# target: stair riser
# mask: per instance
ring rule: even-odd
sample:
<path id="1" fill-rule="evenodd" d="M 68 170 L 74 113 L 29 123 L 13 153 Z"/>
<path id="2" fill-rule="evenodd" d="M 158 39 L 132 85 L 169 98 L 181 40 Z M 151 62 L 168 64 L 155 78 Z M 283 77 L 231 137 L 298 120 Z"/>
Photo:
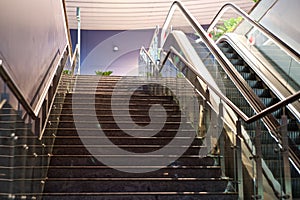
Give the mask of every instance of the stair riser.
<path id="1" fill-rule="evenodd" d="M 150 119 L 142 119 L 137 117 L 137 120 L 141 120 L 134 123 L 117 123 L 119 124 L 113 123 L 109 123 L 111 122 L 105 123 L 96 124 L 90 123 L 78 122 L 72 123 L 74 122 L 66 122 L 60 125 L 59 129 L 66 129 L 74 127 L 80 127 L 80 129 L 92 129 L 96 128 L 100 126 L 102 130 L 116 129 L 120 129 L 118 128 L 122 127 L 122 130 L 128 130 L 145 127 L 146 129 L 149 124 Z M 171 122 L 163 124 L 161 123 L 154 123 L 153 122 L 152 127 L 163 128 L 160 130 L 175 130 L 179 128 L 187 130 L 190 126 L 186 124 L 180 124 L 179 122 L 169 123 Z"/>
<path id="2" fill-rule="evenodd" d="M 157 170 L 152 172 L 144 173 L 127 173 L 112 169 L 108 168 L 100 169 L 85 169 L 83 165 L 82 169 L 71 169 L 73 168 L 67 169 L 49 169 L 48 174 L 56 177 L 57 178 L 81 178 L 83 173 L 85 176 L 85 178 L 113 178 L 117 177 L 128 178 L 162 178 L 160 177 L 169 178 L 218 178 L 222 175 L 219 168 L 211 169 L 203 169 L 199 170 L 198 168 L 192 169 L 188 169 L 170 168 Z M 149 168 L 148 171 L 153 170 L 153 168 Z"/>
<path id="3" fill-rule="evenodd" d="M 123 147 L 117 146 L 121 148 L 126 151 L 140 154 L 141 153 L 155 152 L 156 151 L 163 148 L 167 151 L 170 152 L 183 151 L 185 156 L 186 155 L 199 155 L 199 147 L 183 147 L 179 146 L 171 147 L 162 146 L 156 147 L 133 147 L 135 146 L 127 147 Z M 86 148 L 93 151 L 97 151 L 99 149 L 104 149 L 109 152 L 114 152 L 116 148 L 117 147 L 100 147 L 102 146 L 95 147 L 84 145 L 81 147 L 79 147 L 75 148 L 71 146 L 58 148 L 54 148 L 53 153 L 53 154 L 58 156 L 61 155 L 90 155 L 90 152 L 85 149 Z M 205 146 L 200 149 L 205 149 L 205 151 L 207 151 Z"/>
<path id="4" fill-rule="evenodd" d="M 136 139 L 130 138 L 118 138 L 112 137 L 114 138 L 107 138 L 109 139 L 116 145 L 165 145 L 169 143 L 173 138 L 166 138 L 162 137 L 158 139 L 159 138 L 134 138 Z M 73 145 L 81 145 L 83 144 L 81 139 L 79 138 L 62 138 L 58 137 L 55 139 L 56 145 L 66 145 L 64 146 Z M 107 143 L 102 140 L 102 138 L 98 138 L 94 137 L 95 138 L 84 138 L 84 141 L 85 145 L 100 145 L 105 144 Z M 193 141 L 191 145 L 198 145 L 198 146 L 202 145 L 202 141 L 199 139 L 197 139 Z M 182 143 L 185 144 L 187 140 L 191 140 L 188 138 L 182 138 Z"/>
<path id="5" fill-rule="evenodd" d="M 104 157 L 102 156 L 53 156 L 51 160 L 51 165 L 54 166 L 104 166 L 104 164 L 97 160 L 98 157 L 100 161 Z M 179 165 L 190 166 L 213 166 L 215 162 L 212 158 L 205 158 L 199 159 L 196 157 L 181 157 L 175 162 Z M 153 163 L 149 162 L 147 162 L 148 164 L 152 166 L 156 166 L 156 163 L 165 163 L 166 160 L 173 159 L 172 157 L 163 158 L 161 157 L 153 157 L 148 156 L 144 157 L 137 157 L 139 158 L 128 157 L 128 162 L 125 163 L 121 162 L 121 164 L 128 166 L 142 166 L 144 163 L 145 159 L 152 160 L 153 160 Z M 118 161 L 118 157 L 116 157 L 116 161 Z"/>
<path id="6" fill-rule="evenodd" d="M 123 192 L 121 191 L 134 192 L 142 191 L 147 192 L 147 191 L 156 192 L 170 192 L 175 191 L 177 192 L 192 191 L 223 192 L 227 185 L 227 181 L 216 181 L 212 180 L 198 181 L 176 181 L 172 180 L 168 181 L 159 181 L 149 180 L 151 181 L 144 180 L 138 181 L 140 180 L 132 181 L 134 180 L 114 181 L 108 180 L 104 181 L 53 181 L 50 179 L 46 188 L 45 187 L 45 192 L 47 192 L 47 187 L 51 187 L 53 191 L 60 192 L 96 192 Z M 89 185 L 89 187 L 85 186 Z"/>
<path id="7" fill-rule="evenodd" d="M 190 130 L 180 130 L 180 133 L 178 129 L 169 129 L 162 130 L 156 133 L 156 131 L 158 130 L 145 130 L 141 131 L 135 130 L 131 130 L 127 129 L 128 133 L 132 135 L 137 135 L 140 137 L 144 137 L 142 136 L 148 137 L 149 135 L 153 135 L 153 137 L 174 137 L 179 135 L 182 136 L 187 137 L 191 137 L 195 136 L 195 132 Z M 78 136 L 78 135 L 77 131 L 80 132 L 80 136 L 86 137 L 87 136 L 103 136 L 103 135 L 99 133 L 100 129 L 96 129 L 92 130 L 88 129 L 89 130 L 83 129 L 70 130 L 68 129 L 59 129 L 60 132 L 56 135 L 63 136 Z M 105 134 L 108 137 L 128 137 L 129 135 L 124 132 L 125 131 L 110 129 L 101 129 Z M 154 135 L 155 132 L 156 134 Z"/>
<path id="8" fill-rule="evenodd" d="M 90 196 L 92 195 L 86 196 L 88 195 L 82 196 L 74 196 L 66 195 L 69 197 L 63 196 L 45 196 L 44 195 L 43 200 L 186 200 L 200 200 L 198 199 L 205 200 L 231 200 L 236 199 L 239 197 L 235 194 L 203 194 L 201 195 L 193 194 L 187 195 L 189 194 L 179 194 L 169 195 L 171 194 L 153 195 L 148 194 L 142 195 L 136 195 L 132 194 L 128 195 L 116 195 L 110 194 L 112 195 L 100 196 Z"/>

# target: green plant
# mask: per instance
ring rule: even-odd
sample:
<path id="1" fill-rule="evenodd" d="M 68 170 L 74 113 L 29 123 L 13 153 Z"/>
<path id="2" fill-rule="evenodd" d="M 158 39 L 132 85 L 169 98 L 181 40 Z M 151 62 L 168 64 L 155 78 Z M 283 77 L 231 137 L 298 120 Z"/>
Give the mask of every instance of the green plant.
<path id="1" fill-rule="evenodd" d="M 180 72 L 178 73 L 177 73 L 176 77 L 179 78 L 183 78 L 185 76 Z"/>
<path id="2" fill-rule="evenodd" d="M 71 75 L 71 70 L 63 70 L 63 74 L 66 75 Z"/>
<path id="3" fill-rule="evenodd" d="M 103 72 L 99 70 L 94 72 L 96 73 L 94 74 L 101 76 L 109 76 L 114 72 L 112 71 L 105 71 Z"/>
<path id="4" fill-rule="evenodd" d="M 242 19 L 242 17 L 238 17 L 236 18 L 231 18 L 227 20 L 226 20 L 222 23 L 224 24 L 217 27 L 217 28 L 210 33 L 211 34 L 213 39 L 216 40 L 224 34 L 227 33 L 233 32 L 236 27 L 240 22 Z"/>

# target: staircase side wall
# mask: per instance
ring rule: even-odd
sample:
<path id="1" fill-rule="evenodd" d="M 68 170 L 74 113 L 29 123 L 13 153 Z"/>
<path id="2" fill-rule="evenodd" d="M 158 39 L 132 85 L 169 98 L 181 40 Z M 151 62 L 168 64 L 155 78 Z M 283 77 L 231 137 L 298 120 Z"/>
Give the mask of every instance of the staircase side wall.
<path id="1" fill-rule="evenodd" d="M 8 69 L 9 74 L 12 76 L 13 80 L 20 89 L 28 102 L 32 102 L 34 108 L 36 102 L 33 101 L 34 96 L 40 97 L 42 89 L 38 89 L 41 84 L 43 79 L 48 80 L 51 73 L 57 66 L 67 44 L 67 32 L 63 8 L 63 1 L 55 0 L 48 1 L 32 0 L 21 1 L 15 0 L 10 0 L 8 1 L 0 1 L 1 12 L 0 13 L 0 25 L 1 23 L 0 34 L 1 41 L 0 46 L 0 58 L 3 62 L 4 67 Z M 41 88 L 45 87 L 45 84 L 41 86 Z M 1 90 L 4 89 L 0 84 Z"/>

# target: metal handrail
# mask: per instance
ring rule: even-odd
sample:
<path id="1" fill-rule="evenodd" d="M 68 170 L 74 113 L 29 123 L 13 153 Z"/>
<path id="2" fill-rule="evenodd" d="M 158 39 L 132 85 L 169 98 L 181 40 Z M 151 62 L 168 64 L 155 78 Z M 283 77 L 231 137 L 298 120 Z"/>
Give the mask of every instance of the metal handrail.
<path id="1" fill-rule="evenodd" d="M 286 53 L 292 57 L 297 61 L 300 62 L 300 54 L 275 35 L 259 23 L 255 20 L 249 15 L 244 11 L 234 4 L 232 3 L 225 3 L 221 8 L 210 24 L 209 28 L 207 30 L 208 33 L 211 32 L 213 28 L 217 23 L 222 16 L 227 10 L 228 9 L 233 9 L 236 13 L 240 15 L 249 22 L 249 23 L 257 28 L 265 34 L 270 38 L 272 39 L 274 43 L 275 43 L 283 49 Z"/>
<path id="2" fill-rule="evenodd" d="M 186 60 L 175 48 L 171 47 L 164 59 L 161 66 L 160 71 L 162 70 L 162 69 L 169 57 L 172 53 L 179 57 L 179 58 L 189 69 L 190 70 L 206 84 L 208 88 L 209 88 L 224 102 L 237 114 L 239 118 L 240 118 L 247 123 L 251 123 L 266 116 L 274 111 L 275 111 L 281 108 L 286 105 L 294 102 L 298 100 L 300 100 L 300 91 L 288 97 L 269 107 L 250 117 L 249 117 L 242 111 L 233 103 L 228 98 L 212 85 L 206 81 L 204 77 L 197 71 L 195 67 Z"/>
<path id="3" fill-rule="evenodd" d="M 165 32 L 170 22 L 175 10 L 176 6 L 178 7 L 184 16 L 190 24 L 199 35 L 206 46 L 223 69 L 245 98 L 250 102 L 252 102 L 252 106 L 254 107 L 257 112 L 259 112 L 265 108 L 263 104 L 259 100 L 258 98 L 250 87 L 242 77 L 237 71 L 233 65 L 224 54 L 217 46 L 213 40 L 208 35 L 208 34 L 202 27 L 199 23 L 187 9 L 178 1 L 174 1 L 170 9 L 162 29 L 161 38 L 166 38 Z M 161 45 L 163 46 L 163 41 L 161 41 Z M 273 130 L 276 127 L 272 127 Z"/>
<path id="4" fill-rule="evenodd" d="M 252 116 L 253 117 L 249 117 L 234 104 L 223 94 L 216 88 L 207 82 L 203 76 L 197 71 L 195 67 L 186 60 L 175 48 L 171 47 L 167 54 L 166 55 L 163 61 L 159 72 L 162 70 L 165 64 L 169 58 L 171 54 L 173 54 L 179 57 L 179 58 L 184 64 L 190 70 L 207 86 L 207 90 L 209 91 L 209 89 L 213 91 L 220 99 L 220 100 L 226 103 L 228 107 L 232 109 L 234 113 L 238 116 L 238 119 L 241 119 L 245 121 L 243 122 L 249 123 L 253 122 L 267 116 L 267 115 L 273 111 L 277 110 L 288 104 L 300 99 L 300 91 L 273 105 Z M 294 155 L 293 149 L 292 151 L 290 147 L 288 147 L 289 155 L 294 164 L 295 167 L 299 169 L 300 166 L 298 157 Z M 269 177 L 267 178 L 270 183 L 273 183 L 272 178 Z M 279 191 L 275 189 L 275 185 L 270 186 L 273 188 L 275 192 L 279 192 Z M 252 150 L 251 149 L 248 144 L 249 143 L 245 143 L 249 150 Z M 245 142 L 245 139 L 242 134 L 240 136 Z M 251 151 L 250 151 L 252 155 L 255 156 L 256 154 Z"/>
<path id="5" fill-rule="evenodd" d="M 48 81 L 45 85 L 44 89 L 42 93 L 37 101 L 37 104 L 35 108 L 25 99 L 24 95 L 13 79 L 6 67 L 2 64 L 2 60 L 1 59 L 0 66 L 0 74 L 5 83 L 7 84 L 11 91 L 16 97 L 20 103 L 24 108 L 29 116 L 33 119 L 37 119 L 43 102 L 47 95 L 47 91 L 50 86 L 54 76 L 58 68 L 58 64 L 55 69 L 52 70 L 52 74 L 50 74 Z M 64 55 L 65 54 L 62 54 L 59 60 L 61 60 Z M 65 48 L 66 49 L 67 48 L 67 44 Z M 44 79 L 42 82 L 43 83 Z"/>
<path id="6" fill-rule="evenodd" d="M 146 49 L 142 46 L 140 50 L 140 55 L 142 51 L 144 54 L 145 52 L 145 54 L 150 60 L 154 65 L 157 71 L 159 71 L 159 67 L 158 66 L 149 53 Z"/>
<path id="7" fill-rule="evenodd" d="M 13 79 L 6 68 L 2 63 L 2 61 L 1 59 L 0 66 L 0 74 L 2 78 L 7 85 L 10 89 L 12 93 L 13 93 L 24 108 L 32 119 L 36 119 L 38 115 L 38 112 L 33 109 L 29 102 L 25 99 L 23 94 L 20 89 L 14 81 Z"/>
<path id="8" fill-rule="evenodd" d="M 152 37 L 149 47 L 151 47 L 152 46 L 154 42 L 156 37 L 158 36 L 159 32 L 159 26 L 156 26 L 155 30 Z"/>
<path id="9" fill-rule="evenodd" d="M 70 63 L 71 67 L 71 74 L 74 75 L 74 73 L 76 62 L 77 57 L 79 54 L 79 44 L 76 44 L 75 49 L 71 58 L 70 62 L 71 64 Z"/>
<path id="10" fill-rule="evenodd" d="M 7 101 L 7 99 L 3 99 L 0 103 L 0 108 L 1 110 Z"/>

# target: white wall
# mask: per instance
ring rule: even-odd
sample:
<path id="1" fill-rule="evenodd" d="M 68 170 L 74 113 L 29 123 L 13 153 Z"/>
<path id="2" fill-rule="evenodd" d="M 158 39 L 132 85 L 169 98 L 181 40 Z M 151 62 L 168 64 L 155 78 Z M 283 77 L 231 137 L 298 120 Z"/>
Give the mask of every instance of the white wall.
<path id="1" fill-rule="evenodd" d="M 22 91 L 28 101 L 31 102 L 34 95 L 44 76 L 47 76 L 49 68 L 56 66 L 59 61 L 59 57 L 67 43 L 67 39 L 62 1 L 60 0 L 0 0 L 0 6 L 1 10 L 0 15 L 0 36 L 1 40 L 0 45 L 0 57 L 3 61 L 4 65 L 8 69 L 14 80 Z"/>

